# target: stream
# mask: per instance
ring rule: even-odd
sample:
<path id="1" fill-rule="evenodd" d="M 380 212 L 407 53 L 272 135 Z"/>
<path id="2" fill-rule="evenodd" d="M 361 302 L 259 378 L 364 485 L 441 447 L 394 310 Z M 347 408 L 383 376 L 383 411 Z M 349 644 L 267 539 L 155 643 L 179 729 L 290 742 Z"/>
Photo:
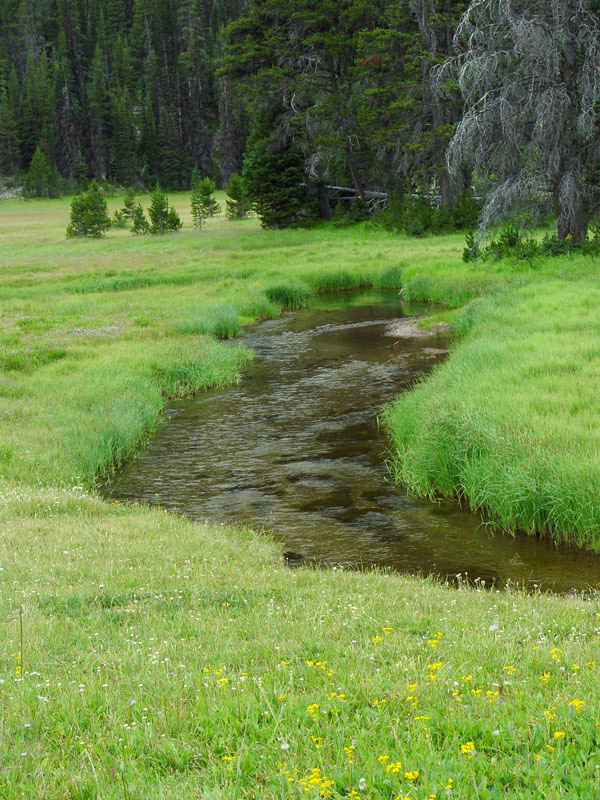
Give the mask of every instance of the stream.
<path id="1" fill-rule="evenodd" d="M 496 533 L 478 517 L 449 502 L 433 503 L 412 497 L 390 480 L 386 463 L 390 442 L 376 423 L 377 410 L 429 373 L 445 357 L 449 343 L 447 334 L 419 338 L 389 334 L 392 323 L 403 317 L 403 307 L 394 293 L 351 296 L 250 326 L 240 339 L 254 350 L 256 358 L 237 386 L 172 403 L 146 446 L 102 489 L 111 498 L 159 505 L 199 521 L 244 525 L 268 532 L 283 544 L 288 563 L 359 568 L 377 566 L 405 572 L 481 581 L 498 588 L 513 582 L 530 589 L 559 592 L 600 588 L 600 557 L 523 535 L 514 538 Z"/>

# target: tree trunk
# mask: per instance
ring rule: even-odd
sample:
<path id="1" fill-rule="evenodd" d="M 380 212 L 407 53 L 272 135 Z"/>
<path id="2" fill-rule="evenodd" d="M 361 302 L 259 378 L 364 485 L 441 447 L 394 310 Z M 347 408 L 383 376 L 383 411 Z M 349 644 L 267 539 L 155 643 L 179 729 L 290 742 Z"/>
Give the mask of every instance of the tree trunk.
<path id="1" fill-rule="evenodd" d="M 365 199 L 364 186 L 359 172 L 350 146 L 346 146 L 346 156 L 348 165 L 353 183 L 359 197 L 363 200 Z"/>

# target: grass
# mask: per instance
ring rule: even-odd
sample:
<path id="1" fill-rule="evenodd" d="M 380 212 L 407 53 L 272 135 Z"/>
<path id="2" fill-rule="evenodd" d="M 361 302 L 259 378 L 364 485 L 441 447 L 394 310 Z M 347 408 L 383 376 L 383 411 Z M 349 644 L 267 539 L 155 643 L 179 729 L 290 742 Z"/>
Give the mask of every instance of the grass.
<path id="1" fill-rule="evenodd" d="M 518 524 L 520 505 L 542 495 L 542 457 L 558 499 L 573 491 L 572 506 L 589 515 L 583 490 L 595 486 L 595 412 L 598 283 L 589 260 L 561 259 L 530 269 L 508 263 L 463 265 L 461 236 L 414 241 L 364 229 L 263 232 L 254 220 L 233 224 L 214 218 L 201 233 L 190 229 L 187 195 L 171 197 L 187 225 L 181 234 L 160 238 L 134 238 L 126 231 L 112 231 L 103 242 L 65 241 L 68 202 L 1 201 L 0 219 L 0 797 L 129 800 L 332 798 L 425 800 L 431 798 L 595 798 L 599 797 L 600 693 L 597 658 L 600 630 L 597 599 L 449 588 L 430 580 L 383 573 L 285 569 L 277 547 L 250 531 L 195 524 L 157 509 L 104 503 L 92 492 L 97 476 L 128 456 L 157 419 L 166 398 L 234 381 L 252 355 L 243 347 L 214 338 L 234 335 L 239 324 L 278 314 L 301 286 L 306 300 L 329 288 L 402 286 L 411 299 L 437 301 L 464 336 L 447 363 L 388 414 L 400 451 L 399 471 L 424 493 L 483 492 L 473 503 L 490 509 L 495 497 L 511 509 L 510 526 Z M 466 483 L 476 455 L 497 480 Z M 520 497 L 502 491 L 522 480 Z"/>
<path id="2" fill-rule="evenodd" d="M 521 287 L 470 304 L 456 319 L 456 328 L 465 335 L 449 361 L 415 391 L 399 399 L 385 415 L 394 440 L 397 477 L 421 495 L 458 497 L 476 511 L 484 511 L 504 529 L 551 536 L 555 540 L 600 550 L 600 428 L 598 424 L 598 386 L 600 382 L 600 322 L 596 311 L 600 298 L 600 287 L 595 273 L 576 280 L 550 276 L 542 282 L 536 279 Z"/>

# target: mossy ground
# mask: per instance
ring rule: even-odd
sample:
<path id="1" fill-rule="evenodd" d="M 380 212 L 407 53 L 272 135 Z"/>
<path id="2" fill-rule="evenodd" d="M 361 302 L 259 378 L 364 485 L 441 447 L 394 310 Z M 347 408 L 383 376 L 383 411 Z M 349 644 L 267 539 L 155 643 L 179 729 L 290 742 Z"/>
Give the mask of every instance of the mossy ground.
<path id="1" fill-rule="evenodd" d="M 536 267 L 461 263 L 461 236 L 413 241 L 366 229 L 263 232 L 254 220 L 235 224 L 216 218 L 200 233 L 189 228 L 188 196 L 172 197 L 187 226 L 181 234 L 153 240 L 114 230 L 101 242 L 66 242 L 67 203 L 3 201 L 0 207 L 0 627 L 0 796 L 7 799 L 310 798 L 598 798 L 600 739 L 598 661 L 600 609 L 596 600 L 449 588 L 429 580 L 377 573 L 285 569 L 276 546 L 249 531 L 197 525 L 159 510 L 103 503 L 91 491 L 98 472 L 128 454 L 156 419 L 167 396 L 233 381 L 250 356 L 246 350 L 212 339 L 215 317 L 228 326 L 279 313 L 284 297 L 272 295 L 273 286 L 312 292 L 332 287 L 403 284 L 412 299 L 435 299 L 455 308 L 485 293 L 491 298 L 454 316 L 466 336 L 446 365 L 403 402 L 423 434 L 423 464 L 433 445 L 426 435 L 443 391 L 474 418 L 496 424 L 493 412 L 508 405 L 491 437 L 483 427 L 480 447 L 510 453 L 516 431 L 540 431 L 538 457 L 553 431 L 556 453 L 565 452 L 594 479 L 585 439 L 594 437 L 594 300 L 598 289 L 591 262 L 574 259 Z M 396 433 L 407 475 L 418 460 L 415 439 Z M 558 364 L 572 395 L 568 403 L 560 381 L 550 383 Z M 431 468 L 425 491 L 445 490 Z M 447 424 L 445 430 L 471 437 L 479 430 Z M 459 451 L 452 451 L 453 465 L 465 462 Z"/>

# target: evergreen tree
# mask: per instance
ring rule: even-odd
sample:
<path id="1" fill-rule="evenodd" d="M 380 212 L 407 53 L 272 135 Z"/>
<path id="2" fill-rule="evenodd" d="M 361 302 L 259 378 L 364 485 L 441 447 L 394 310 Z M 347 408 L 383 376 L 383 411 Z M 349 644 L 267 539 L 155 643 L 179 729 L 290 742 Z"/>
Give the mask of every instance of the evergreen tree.
<path id="1" fill-rule="evenodd" d="M 18 120 L 11 105 L 8 91 L 3 88 L 0 98 L 0 174 L 12 176 L 16 175 L 19 169 L 19 150 L 18 127 Z"/>
<path id="2" fill-rule="evenodd" d="M 113 97 L 112 106 L 111 166 L 110 164 L 110 173 L 113 180 L 123 185 L 130 185 L 136 180 L 136 169 L 135 134 L 131 118 L 128 109 L 128 102 L 124 91 Z"/>
<path id="3" fill-rule="evenodd" d="M 134 204 L 132 211 L 132 233 L 135 235 L 142 235 L 150 233 L 150 226 L 141 204 Z"/>
<path id="4" fill-rule="evenodd" d="M 51 167 L 45 155 L 38 145 L 35 151 L 28 171 L 24 183 L 24 195 L 27 199 L 34 198 L 48 198 L 60 196 L 60 178 L 55 168 Z"/>
<path id="5" fill-rule="evenodd" d="M 205 208 L 202 201 L 202 198 L 198 184 L 196 183 L 192 185 L 191 200 L 191 212 L 193 223 L 195 227 L 201 228 L 204 220 L 206 217 Z"/>
<path id="6" fill-rule="evenodd" d="M 279 141 L 271 132 L 273 123 L 272 115 L 265 115 L 250 138 L 247 152 L 244 160 L 243 179 L 247 194 L 260 218 L 263 226 L 269 228 L 279 228 L 297 225 L 314 219 L 316 215 L 315 203 L 308 193 L 304 168 L 304 156 L 298 147 L 290 140 Z"/>
<path id="7" fill-rule="evenodd" d="M 226 192 L 228 196 L 226 203 L 226 213 L 229 220 L 238 220 L 246 218 L 248 214 L 248 200 L 246 190 L 242 176 L 236 173 L 233 173 L 226 188 Z"/>
<path id="8" fill-rule="evenodd" d="M 157 235 L 163 235 L 170 231 L 176 231 L 181 228 L 182 223 L 177 213 L 173 207 L 169 207 L 168 199 L 158 183 L 151 196 L 151 202 L 149 210 L 150 224 L 150 233 Z"/>
<path id="9" fill-rule="evenodd" d="M 135 199 L 135 190 L 131 187 L 126 190 L 123 207 L 121 210 L 124 216 L 129 219 L 133 221 L 134 210 L 136 206 Z"/>
<path id="10" fill-rule="evenodd" d="M 67 229 L 67 238 L 86 237 L 101 238 L 112 224 L 108 215 L 106 199 L 101 188 L 94 179 L 85 194 L 76 195 L 72 201 L 71 208 L 70 223 Z"/>
<path id="11" fill-rule="evenodd" d="M 197 170 L 193 172 L 192 181 L 192 199 L 196 198 L 196 202 L 202 211 L 202 218 L 212 217 L 220 212 L 220 207 L 214 196 L 216 189 L 216 183 L 209 177 L 202 177 Z"/>

